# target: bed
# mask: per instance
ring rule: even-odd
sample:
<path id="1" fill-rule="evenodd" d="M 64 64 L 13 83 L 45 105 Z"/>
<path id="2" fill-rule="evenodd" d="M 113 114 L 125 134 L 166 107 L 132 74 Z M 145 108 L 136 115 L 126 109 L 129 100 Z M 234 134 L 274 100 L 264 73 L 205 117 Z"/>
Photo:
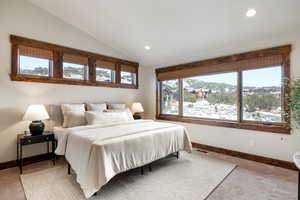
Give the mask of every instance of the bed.
<path id="1" fill-rule="evenodd" d="M 191 152 L 192 149 L 190 140 L 186 129 L 182 126 L 171 123 L 159 122 L 151 120 L 129 120 L 131 121 L 116 122 L 79 126 L 69 128 L 55 127 L 54 132 L 57 142 L 57 147 L 55 153 L 58 155 L 64 155 L 66 159 L 76 174 L 76 180 L 80 185 L 86 198 L 90 197 L 94 194 L 112 178 L 117 174 L 139 167 L 143 166 L 174 153 L 181 151 Z"/>

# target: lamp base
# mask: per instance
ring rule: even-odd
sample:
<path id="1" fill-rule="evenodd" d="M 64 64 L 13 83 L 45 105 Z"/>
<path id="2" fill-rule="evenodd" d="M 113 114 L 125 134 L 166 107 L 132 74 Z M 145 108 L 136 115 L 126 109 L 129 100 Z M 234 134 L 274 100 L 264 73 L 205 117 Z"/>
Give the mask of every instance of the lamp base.
<path id="1" fill-rule="evenodd" d="M 29 126 L 30 131 L 31 135 L 35 136 L 36 135 L 41 135 L 43 134 L 45 125 L 44 124 L 42 121 L 32 121 L 32 122 Z"/>
<path id="2" fill-rule="evenodd" d="M 135 113 L 133 116 L 133 117 L 135 120 L 139 120 L 142 119 L 141 113 Z"/>

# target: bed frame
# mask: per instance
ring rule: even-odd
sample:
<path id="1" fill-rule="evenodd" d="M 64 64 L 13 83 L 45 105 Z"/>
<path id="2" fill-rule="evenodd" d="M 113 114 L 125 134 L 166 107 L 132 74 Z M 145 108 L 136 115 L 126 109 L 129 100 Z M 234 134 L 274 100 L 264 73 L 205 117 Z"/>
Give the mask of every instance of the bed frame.
<path id="1" fill-rule="evenodd" d="M 140 167 L 139 167 L 141 171 L 141 175 L 144 175 L 144 167 L 148 167 L 149 172 L 152 172 L 152 163 L 157 161 L 160 160 L 162 160 L 160 159 L 157 160 L 152 162 L 148 164 L 144 165 Z M 169 155 L 163 158 L 161 158 L 163 159 L 171 157 L 176 157 L 178 160 L 180 157 L 180 153 L 178 150 L 177 152 L 169 154 Z M 71 173 L 71 166 L 69 162 L 67 160 L 67 170 L 69 176 Z M 93 195 L 97 195 L 97 191 L 96 193 Z"/>

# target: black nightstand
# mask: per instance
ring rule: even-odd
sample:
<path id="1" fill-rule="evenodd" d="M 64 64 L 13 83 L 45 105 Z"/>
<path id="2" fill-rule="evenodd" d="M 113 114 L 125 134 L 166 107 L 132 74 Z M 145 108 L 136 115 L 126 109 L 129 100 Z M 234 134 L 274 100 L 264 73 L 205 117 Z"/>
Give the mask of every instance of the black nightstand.
<path id="1" fill-rule="evenodd" d="M 47 152 L 49 159 L 52 158 L 53 164 L 54 166 L 55 164 L 55 159 L 56 159 L 54 151 L 55 149 L 56 143 L 55 139 L 54 134 L 46 132 L 42 135 L 32 136 L 31 135 L 19 134 L 17 136 L 17 165 L 18 165 L 20 169 L 20 172 L 22 175 L 23 159 L 22 155 L 23 151 L 23 146 L 28 145 L 40 143 L 47 143 Z M 52 146 L 52 153 L 50 153 L 49 147 L 49 143 L 51 142 Z"/>
<path id="2" fill-rule="evenodd" d="M 141 115 L 135 115 L 137 114 L 133 115 L 134 120 L 138 120 L 142 119 Z"/>

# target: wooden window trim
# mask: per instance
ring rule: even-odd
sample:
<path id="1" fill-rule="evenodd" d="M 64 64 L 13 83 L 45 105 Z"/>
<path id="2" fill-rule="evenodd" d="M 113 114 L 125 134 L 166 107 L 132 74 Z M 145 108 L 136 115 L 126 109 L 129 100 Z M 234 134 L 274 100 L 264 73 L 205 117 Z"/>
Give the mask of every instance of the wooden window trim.
<path id="1" fill-rule="evenodd" d="M 11 72 L 10 77 L 12 81 L 34 82 L 60 84 L 89 86 L 106 87 L 119 88 L 138 89 L 138 73 L 139 63 L 126 60 L 103 55 L 71 48 L 50 43 L 31 39 L 26 38 L 14 35 L 10 35 L 11 48 Z M 53 59 L 52 76 L 46 77 L 27 75 L 18 73 L 18 46 L 20 45 L 48 50 L 53 51 Z M 64 53 L 76 55 L 86 57 L 88 58 L 88 75 L 87 73 L 88 80 L 84 80 L 70 79 L 63 78 L 63 55 Z M 102 82 L 96 81 L 95 68 L 95 63 L 97 59 L 102 60 L 109 62 L 114 63 L 116 67 L 115 82 Z M 122 65 L 127 65 L 131 66 L 135 68 L 136 74 L 136 85 L 128 84 L 120 84 L 120 68 L 118 71 L 118 66 Z"/>
<path id="2" fill-rule="evenodd" d="M 234 72 L 238 72 L 237 97 L 237 105 L 238 115 L 236 121 L 215 119 L 195 117 L 188 117 L 181 114 L 176 115 L 162 114 L 161 111 L 161 84 L 162 80 L 159 80 L 158 75 L 161 73 L 175 72 L 179 70 L 200 68 L 218 64 L 227 63 L 231 63 L 236 61 L 240 61 L 244 59 L 276 55 L 282 55 L 282 76 L 289 79 L 290 77 L 290 59 L 291 45 L 282 46 L 249 52 L 227 56 L 184 64 L 159 68 L 156 69 L 157 82 L 156 83 L 156 118 L 161 120 L 165 120 L 197 124 L 225 127 L 259 131 L 277 133 L 286 134 L 290 134 L 291 129 L 288 123 L 270 123 L 266 122 L 254 121 L 243 120 L 242 117 L 243 112 L 242 111 L 242 71 L 248 68 L 239 68 L 233 69 L 229 67 L 227 68 L 223 68 L 219 72 L 214 69 L 210 72 L 209 70 L 203 70 L 206 72 L 200 75 L 217 74 L 217 73 Z M 289 92 L 287 87 L 282 87 L 282 95 L 283 107 L 286 112 L 289 113 L 288 107 L 286 103 L 284 95 Z M 182 110 L 182 93 L 181 95 L 179 105 L 179 110 Z M 257 68 L 273 67 L 271 66 L 266 66 L 264 67 L 257 67 Z M 180 82 L 183 78 L 178 78 Z M 200 76 L 198 74 L 194 76 Z M 182 87 L 178 89 L 182 90 Z"/>

